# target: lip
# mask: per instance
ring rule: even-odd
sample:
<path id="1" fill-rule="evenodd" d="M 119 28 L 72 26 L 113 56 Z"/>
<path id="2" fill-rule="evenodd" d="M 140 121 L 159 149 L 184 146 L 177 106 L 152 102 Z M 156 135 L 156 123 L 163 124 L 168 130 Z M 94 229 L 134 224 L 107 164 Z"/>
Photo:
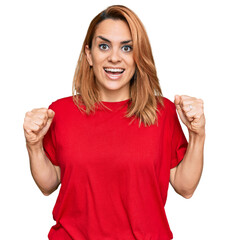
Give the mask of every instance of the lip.
<path id="1" fill-rule="evenodd" d="M 103 69 L 105 73 L 106 76 L 111 80 L 118 80 L 122 77 L 123 73 L 124 75 L 125 69 L 120 67 L 121 68 L 117 67 L 113 68 L 115 67 L 104 67 Z M 122 73 L 116 74 L 118 73 L 114 74 L 111 74 L 106 72 L 105 70 L 106 68 L 115 69 L 123 69 L 124 70 Z"/>

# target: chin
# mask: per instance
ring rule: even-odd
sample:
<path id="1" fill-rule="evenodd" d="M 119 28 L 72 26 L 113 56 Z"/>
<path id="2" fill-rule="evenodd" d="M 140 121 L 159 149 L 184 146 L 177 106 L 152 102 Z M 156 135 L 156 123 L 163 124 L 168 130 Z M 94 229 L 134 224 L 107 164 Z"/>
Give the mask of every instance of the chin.
<path id="1" fill-rule="evenodd" d="M 108 81 L 110 82 L 106 84 L 103 84 L 103 87 L 110 90 L 118 90 L 122 88 L 126 87 L 127 84 L 123 84 L 122 82 L 122 84 L 118 82 L 113 81 L 113 82 Z"/>

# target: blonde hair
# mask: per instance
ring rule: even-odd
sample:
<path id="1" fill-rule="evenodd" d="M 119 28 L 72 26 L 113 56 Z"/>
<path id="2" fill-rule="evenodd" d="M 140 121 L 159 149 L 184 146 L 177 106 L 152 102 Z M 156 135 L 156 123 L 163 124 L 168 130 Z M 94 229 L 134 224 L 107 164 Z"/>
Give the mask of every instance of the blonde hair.
<path id="1" fill-rule="evenodd" d="M 131 34 L 133 42 L 133 56 L 136 66 L 136 70 L 134 75 L 130 82 L 130 95 L 131 103 L 128 107 L 125 117 L 130 118 L 139 119 L 139 128 L 142 121 L 146 127 L 152 125 L 157 121 L 157 113 L 158 111 L 157 104 L 164 106 L 163 101 L 163 97 L 156 70 L 151 48 L 149 40 L 145 29 L 141 21 L 133 11 L 122 5 L 114 5 L 109 7 L 97 15 L 91 22 L 89 27 L 83 44 L 74 75 L 72 89 L 73 100 L 79 109 L 89 115 L 90 113 L 95 111 L 95 102 L 103 105 L 101 102 L 99 91 L 95 80 L 95 76 L 92 68 L 87 61 L 85 51 L 85 46 L 87 45 L 91 48 L 93 36 L 99 23 L 106 19 L 123 20 L 128 24 Z M 85 106 L 86 110 L 80 106 L 81 102 Z"/>

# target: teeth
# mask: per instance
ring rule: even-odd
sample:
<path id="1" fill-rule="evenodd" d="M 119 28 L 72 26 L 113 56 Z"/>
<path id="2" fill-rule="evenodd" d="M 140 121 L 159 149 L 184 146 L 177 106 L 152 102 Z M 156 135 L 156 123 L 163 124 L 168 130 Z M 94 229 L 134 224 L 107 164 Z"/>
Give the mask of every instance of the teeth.
<path id="1" fill-rule="evenodd" d="M 105 68 L 105 71 L 112 72 L 123 72 L 125 70 L 123 69 L 117 69 L 109 68 Z"/>

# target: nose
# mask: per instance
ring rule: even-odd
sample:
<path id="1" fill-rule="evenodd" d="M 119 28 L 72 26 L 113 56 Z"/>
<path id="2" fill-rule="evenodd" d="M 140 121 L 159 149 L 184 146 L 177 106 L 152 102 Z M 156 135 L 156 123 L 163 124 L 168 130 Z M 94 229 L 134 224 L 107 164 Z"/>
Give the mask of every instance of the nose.
<path id="1" fill-rule="evenodd" d="M 120 62 L 121 61 L 121 57 L 119 51 L 119 49 L 112 49 L 112 51 L 110 51 L 110 53 L 108 57 L 108 61 L 110 62 L 117 63 L 115 62 Z"/>

